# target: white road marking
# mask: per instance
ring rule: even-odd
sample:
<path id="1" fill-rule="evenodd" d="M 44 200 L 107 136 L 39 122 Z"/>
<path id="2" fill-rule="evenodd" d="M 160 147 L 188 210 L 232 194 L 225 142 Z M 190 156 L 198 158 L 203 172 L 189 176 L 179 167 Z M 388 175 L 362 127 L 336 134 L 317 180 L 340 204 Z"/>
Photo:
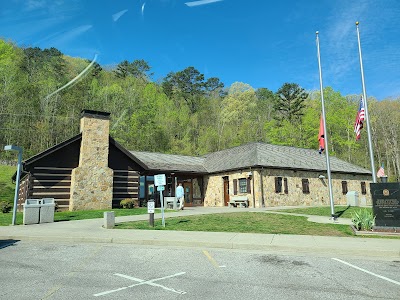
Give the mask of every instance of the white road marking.
<path id="1" fill-rule="evenodd" d="M 186 294 L 186 292 L 184 291 L 172 289 L 159 284 L 153 282 L 157 281 L 178 276 L 185 274 L 187 272 L 181 272 L 175 274 L 163 277 L 145 281 L 145 280 L 122 274 L 116 273 L 114 275 L 125 278 L 131 280 L 139 282 L 139 283 L 120 288 L 103 292 L 96 294 L 93 295 L 96 297 L 105 295 L 123 290 L 129 288 L 137 286 L 146 284 L 151 286 L 160 287 L 164 289 L 165 290 L 173 292 L 180 294 Z"/>
<path id="2" fill-rule="evenodd" d="M 395 284 L 400 285 L 400 282 L 396 281 L 391 279 L 374 273 L 356 266 L 341 260 L 336 258 L 331 258 L 334 260 L 342 263 L 349 266 L 366 273 L 377 277 Z"/>

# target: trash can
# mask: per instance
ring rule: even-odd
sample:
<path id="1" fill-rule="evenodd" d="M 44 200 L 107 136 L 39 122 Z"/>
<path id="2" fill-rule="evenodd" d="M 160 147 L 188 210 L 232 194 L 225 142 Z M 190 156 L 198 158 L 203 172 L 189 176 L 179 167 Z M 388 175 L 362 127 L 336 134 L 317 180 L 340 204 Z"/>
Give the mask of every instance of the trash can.
<path id="1" fill-rule="evenodd" d="M 39 222 L 40 211 L 41 203 L 42 200 L 38 199 L 27 199 L 23 205 L 23 224 L 25 225 L 34 224 L 38 224 Z"/>
<path id="2" fill-rule="evenodd" d="M 43 198 L 42 201 L 40 209 L 40 223 L 47 223 L 54 222 L 54 218 L 55 204 L 54 198 Z"/>
<path id="3" fill-rule="evenodd" d="M 354 206 L 359 206 L 359 200 L 358 196 L 359 196 L 357 191 L 350 191 L 346 193 L 347 199 L 347 205 Z"/>

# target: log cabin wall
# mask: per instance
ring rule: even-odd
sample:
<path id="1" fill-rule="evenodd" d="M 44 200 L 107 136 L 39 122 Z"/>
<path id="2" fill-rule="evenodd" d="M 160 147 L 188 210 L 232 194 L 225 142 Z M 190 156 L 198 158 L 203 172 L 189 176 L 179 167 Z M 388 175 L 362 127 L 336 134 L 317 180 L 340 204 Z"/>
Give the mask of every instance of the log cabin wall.
<path id="1" fill-rule="evenodd" d="M 32 187 L 29 191 L 29 198 L 35 199 L 48 198 L 54 198 L 55 202 L 60 210 L 68 210 L 69 204 L 71 181 L 71 176 L 72 168 L 43 167 L 35 167 L 31 176 Z"/>
<path id="2" fill-rule="evenodd" d="M 113 197 L 112 208 L 120 208 L 120 204 L 121 200 L 128 199 L 132 199 L 135 203 L 135 207 L 139 206 L 139 182 L 140 176 L 137 171 L 121 170 L 114 170 L 113 183 Z"/>

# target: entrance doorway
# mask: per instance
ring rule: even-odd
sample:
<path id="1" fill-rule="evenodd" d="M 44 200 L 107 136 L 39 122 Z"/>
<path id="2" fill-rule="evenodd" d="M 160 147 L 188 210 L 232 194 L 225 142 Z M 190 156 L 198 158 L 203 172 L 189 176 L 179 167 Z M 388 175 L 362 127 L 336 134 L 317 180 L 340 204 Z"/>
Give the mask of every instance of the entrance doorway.
<path id="1" fill-rule="evenodd" d="M 185 207 L 186 206 L 193 206 L 193 193 L 192 182 L 183 182 L 184 194 Z"/>
<path id="2" fill-rule="evenodd" d="M 230 177 L 226 176 L 224 178 L 223 176 L 224 184 L 224 205 L 227 206 L 229 205 L 229 200 L 230 202 L 229 195 L 229 178 Z"/>

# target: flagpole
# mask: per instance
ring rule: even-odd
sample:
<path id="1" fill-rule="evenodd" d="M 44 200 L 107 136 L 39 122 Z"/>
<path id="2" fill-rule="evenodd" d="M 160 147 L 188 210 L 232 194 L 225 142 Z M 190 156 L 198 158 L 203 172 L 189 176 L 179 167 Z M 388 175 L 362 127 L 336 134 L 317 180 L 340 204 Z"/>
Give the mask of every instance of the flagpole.
<path id="1" fill-rule="evenodd" d="M 319 32 L 317 30 L 316 34 L 317 54 L 318 58 L 319 72 L 320 88 L 322 107 L 323 122 L 324 134 L 324 141 L 325 151 L 327 170 L 328 181 L 329 191 L 329 195 L 331 211 L 331 217 L 332 217 L 334 221 L 336 218 L 334 208 L 334 204 L 332 188 L 332 183 L 330 167 L 330 162 L 328 146 L 328 138 L 326 124 L 325 111 L 324 96 L 323 92 L 322 71 L 320 57 L 319 35 L 318 37 Z"/>
<path id="2" fill-rule="evenodd" d="M 365 113 L 365 119 L 367 126 L 367 130 L 369 149 L 370 158 L 373 183 L 377 182 L 376 178 L 376 174 L 374 162 L 374 156 L 373 151 L 372 142 L 369 119 L 367 100 L 365 84 L 364 79 L 364 75 L 362 59 L 361 45 L 360 41 L 359 26 L 358 28 L 359 23 L 357 20 L 356 25 L 356 26 L 358 41 L 359 57 L 360 63 L 361 75 L 363 94 Z"/>

